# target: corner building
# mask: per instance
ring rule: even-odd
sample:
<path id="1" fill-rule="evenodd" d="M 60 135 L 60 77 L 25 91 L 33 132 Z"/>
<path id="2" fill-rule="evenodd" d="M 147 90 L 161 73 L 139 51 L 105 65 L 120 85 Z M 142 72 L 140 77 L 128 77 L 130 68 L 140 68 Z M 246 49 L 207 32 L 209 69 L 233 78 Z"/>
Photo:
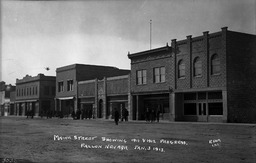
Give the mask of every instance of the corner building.
<path id="1" fill-rule="evenodd" d="M 170 46 L 127 55 L 131 60 L 131 108 L 133 119 L 140 120 L 145 120 L 146 110 L 160 111 L 160 119 L 164 119 L 174 121 L 191 121 L 214 122 L 256 122 L 256 89 L 256 82 L 254 82 L 256 78 L 256 36 L 254 35 L 231 31 L 225 27 L 219 32 L 209 34 L 208 30 L 201 36 L 195 37 L 189 36 L 184 40 L 178 41 L 174 38 Z"/>
<path id="2" fill-rule="evenodd" d="M 15 91 L 16 87 L 11 85 L 12 84 L 6 85 L 7 84 L 3 81 L 1 81 L 0 84 L 0 116 L 3 116 L 14 115 L 14 105 L 15 95 Z"/>
<path id="3" fill-rule="evenodd" d="M 52 76 L 46 76 L 42 74 L 38 74 L 37 76 L 31 76 L 27 75 L 22 79 L 17 79 L 16 82 L 16 86 L 15 113 L 16 115 L 25 116 L 27 112 L 33 110 L 35 116 L 40 116 L 38 115 L 44 114 L 48 111 L 53 111 L 54 109 L 55 103 L 54 105 L 55 89 L 56 77 Z"/>

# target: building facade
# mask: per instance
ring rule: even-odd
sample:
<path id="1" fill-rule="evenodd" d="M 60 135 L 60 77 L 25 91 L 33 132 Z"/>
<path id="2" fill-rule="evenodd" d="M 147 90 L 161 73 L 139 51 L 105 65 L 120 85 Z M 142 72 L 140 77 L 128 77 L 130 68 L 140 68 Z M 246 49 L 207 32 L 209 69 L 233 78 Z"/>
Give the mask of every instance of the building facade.
<path id="1" fill-rule="evenodd" d="M 104 78 L 102 80 L 94 79 L 95 80 L 82 81 L 78 82 L 78 88 L 79 108 L 81 109 L 82 113 L 87 113 L 85 114 L 90 116 L 87 118 L 99 118 L 110 119 L 114 118 L 113 113 L 116 108 L 122 116 L 122 114 L 126 108 L 127 109 L 129 113 L 129 99 L 128 101 L 129 95 L 129 75 L 122 75 L 124 76 L 120 76 Z"/>
<path id="2" fill-rule="evenodd" d="M 17 115 L 24 116 L 29 111 L 33 111 L 34 115 L 37 116 L 42 115 L 40 114 L 45 114 L 49 111 L 53 111 L 55 106 L 54 101 L 56 85 L 55 87 L 56 79 L 56 77 L 52 76 L 46 76 L 42 74 L 38 74 L 37 76 L 33 76 L 33 77 L 28 75 L 26 76 L 22 79 L 17 79 L 16 82 L 16 89 L 15 110 L 15 114 Z"/>
<path id="3" fill-rule="evenodd" d="M 234 122 L 256 122 L 256 103 L 254 99 L 256 99 L 256 83 L 252 81 L 256 80 L 256 36 L 227 30 L 226 26 L 219 32 L 209 34 L 208 30 L 198 37 L 187 36 L 187 39 L 179 41 L 173 39 L 170 47 L 168 46 L 160 48 L 127 55 L 131 60 L 131 105 L 132 119 L 140 120 L 145 119 L 147 109 L 155 112 L 160 111 L 160 118 L 175 121 Z"/>
<path id="4" fill-rule="evenodd" d="M 56 111 L 61 111 L 64 116 L 68 116 L 74 111 L 76 112 L 77 110 L 80 106 L 78 97 L 78 82 L 83 81 L 85 81 L 95 79 L 99 80 L 99 84 L 102 84 L 101 80 L 103 80 L 105 76 L 106 77 L 111 77 L 115 76 L 126 75 L 130 72 L 129 70 L 125 70 L 119 69 L 115 67 L 106 66 L 90 65 L 79 64 L 75 64 L 67 66 L 57 68 L 56 73 L 56 107 L 55 105 Z M 100 102 L 101 106 L 103 106 L 102 102 L 101 104 Z M 99 113 L 99 115 L 102 115 L 102 113 Z M 98 103 L 95 105 L 98 106 Z"/>
<path id="5" fill-rule="evenodd" d="M 6 83 L 2 81 L 0 83 L 0 104 L 1 116 L 6 116 L 15 114 L 14 113 L 14 103 L 15 97 L 13 95 L 15 92 L 15 88 L 17 87 L 10 85 L 12 84 L 6 85 Z"/>

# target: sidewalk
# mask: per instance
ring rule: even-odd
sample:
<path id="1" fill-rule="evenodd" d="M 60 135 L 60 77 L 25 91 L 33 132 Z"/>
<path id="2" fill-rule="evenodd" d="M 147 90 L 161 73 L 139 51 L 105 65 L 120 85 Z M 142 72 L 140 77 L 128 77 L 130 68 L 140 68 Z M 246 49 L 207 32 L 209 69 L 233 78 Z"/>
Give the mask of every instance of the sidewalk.
<path id="1" fill-rule="evenodd" d="M 185 124 L 202 125 L 224 125 L 241 126 L 252 126 L 256 128 L 256 124 L 254 123 L 230 123 L 212 122 L 191 122 L 177 121 L 159 120 L 159 122 L 147 122 L 144 120 L 129 120 L 127 121 L 119 121 L 119 123 L 137 123 L 154 124 Z M 1 116 L 1 118 L 9 118 L 7 117 L 14 118 L 26 118 L 26 116 L 20 116 L 10 115 L 8 116 Z M 102 118 L 98 119 L 89 119 L 92 121 L 114 121 L 114 119 L 107 119 Z M 72 117 L 57 118 L 59 117 L 52 117 L 52 119 L 74 120 L 73 119 Z M 34 116 L 34 119 L 48 119 L 45 117 L 41 118 L 40 116 Z M 30 116 L 29 119 L 31 118 Z M 89 120 L 88 118 L 87 120 Z"/>

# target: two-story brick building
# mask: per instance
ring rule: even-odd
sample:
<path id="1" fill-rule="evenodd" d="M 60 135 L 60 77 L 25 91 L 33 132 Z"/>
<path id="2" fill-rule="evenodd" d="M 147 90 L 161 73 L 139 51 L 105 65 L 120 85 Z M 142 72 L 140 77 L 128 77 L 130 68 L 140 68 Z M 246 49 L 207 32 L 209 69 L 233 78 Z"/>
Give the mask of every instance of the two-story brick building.
<path id="1" fill-rule="evenodd" d="M 98 85 L 102 84 L 101 80 L 105 79 L 103 78 L 105 77 L 109 77 L 125 75 L 129 74 L 130 71 L 128 70 L 119 69 L 115 67 L 107 66 L 92 65 L 78 64 L 74 64 L 66 66 L 58 68 L 57 67 L 56 74 L 56 110 L 61 112 L 66 116 L 70 115 L 74 110 L 75 112 L 79 108 L 78 91 L 78 82 L 83 81 L 84 81 L 95 79 L 99 80 Z M 103 107 L 103 100 L 99 105 Z M 97 117 L 102 117 L 102 113 L 97 113 L 100 115 Z M 99 106 L 97 102 L 96 106 Z"/>
<path id="2" fill-rule="evenodd" d="M 147 51 L 131 54 L 128 55 L 131 60 L 131 72 L 130 76 L 131 76 L 130 82 L 131 104 L 131 112 L 130 114 L 133 118 L 138 120 L 145 119 L 146 110 L 154 111 L 161 110 L 162 116 L 165 119 L 169 119 L 169 115 L 170 111 L 169 107 L 170 101 L 169 103 L 170 95 L 170 81 L 172 80 L 171 71 L 171 49 L 168 45 L 164 47 Z"/>
<path id="3" fill-rule="evenodd" d="M 138 120 L 145 119 L 145 113 L 147 109 L 161 112 L 161 118 L 173 121 L 206 121 L 229 122 L 256 122 L 256 82 L 254 82 L 256 78 L 256 36 L 227 30 L 226 26 L 219 32 L 209 34 L 208 30 L 198 37 L 187 36 L 187 39 L 179 41 L 173 39 L 170 47 L 168 46 L 132 54 L 127 54 L 131 61 L 131 81 L 130 85 L 131 89 L 131 110 L 133 118 Z"/>
<path id="4" fill-rule="evenodd" d="M 82 81 L 78 82 L 78 90 L 79 106 L 82 111 L 83 112 L 90 113 L 92 114 L 88 114 L 90 119 L 91 117 L 100 118 L 110 119 L 113 117 L 113 113 L 114 109 L 118 109 L 121 115 L 125 108 L 128 109 L 130 108 L 128 102 L 129 102 L 128 97 L 129 99 L 129 75 L 122 75 L 124 76 L 119 76 L 104 78 L 101 80 L 96 79 L 92 80 Z"/>
<path id="5" fill-rule="evenodd" d="M 12 95 L 15 94 L 15 89 L 16 87 L 10 84 L 9 85 L 5 85 L 7 84 L 3 81 L 1 81 L 0 84 L 0 112 L 1 116 L 6 116 L 15 114 L 14 113 L 14 103 L 15 97 Z"/>
<path id="6" fill-rule="evenodd" d="M 55 93 L 56 85 L 55 87 L 56 81 L 56 77 L 52 76 L 46 76 L 42 74 L 38 74 L 37 76 L 31 76 L 27 75 L 22 79 L 16 79 L 16 90 L 15 111 L 15 115 L 25 115 L 27 111 L 29 111 L 33 110 L 35 116 L 39 116 L 40 114 L 44 114 L 48 111 L 53 111 L 55 106 L 54 101 Z"/>

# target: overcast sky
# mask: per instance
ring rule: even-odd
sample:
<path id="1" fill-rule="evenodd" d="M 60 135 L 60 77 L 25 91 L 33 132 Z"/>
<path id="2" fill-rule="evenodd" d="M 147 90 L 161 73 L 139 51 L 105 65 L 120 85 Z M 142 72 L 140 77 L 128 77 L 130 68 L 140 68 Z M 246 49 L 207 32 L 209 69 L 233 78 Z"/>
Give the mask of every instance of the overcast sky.
<path id="1" fill-rule="evenodd" d="M 76 63 L 114 66 L 123 69 L 130 69 L 130 61 L 127 56 L 129 50 L 132 53 L 150 49 L 150 27 L 149 22 L 152 18 L 152 48 L 156 48 L 164 46 L 168 43 L 170 44 L 172 39 L 183 40 L 187 35 L 200 36 L 204 31 L 215 32 L 220 31 L 221 27 L 228 26 L 229 30 L 253 34 L 256 34 L 256 0 L 166 0 L 125 0 L 121 1 L 113 0 L 97 1 L 1 1 L 1 43 L 2 47 L 1 52 L 1 81 L 5 81 L 8 84 L 15 84 L 16 78 L 21 79 L 27 74 L 35 76 L 39 73 L 54 76 L 56 75 L 56 68 Z M 50 71 L 46 71 L 45 67 L 49 67 Z"/>

